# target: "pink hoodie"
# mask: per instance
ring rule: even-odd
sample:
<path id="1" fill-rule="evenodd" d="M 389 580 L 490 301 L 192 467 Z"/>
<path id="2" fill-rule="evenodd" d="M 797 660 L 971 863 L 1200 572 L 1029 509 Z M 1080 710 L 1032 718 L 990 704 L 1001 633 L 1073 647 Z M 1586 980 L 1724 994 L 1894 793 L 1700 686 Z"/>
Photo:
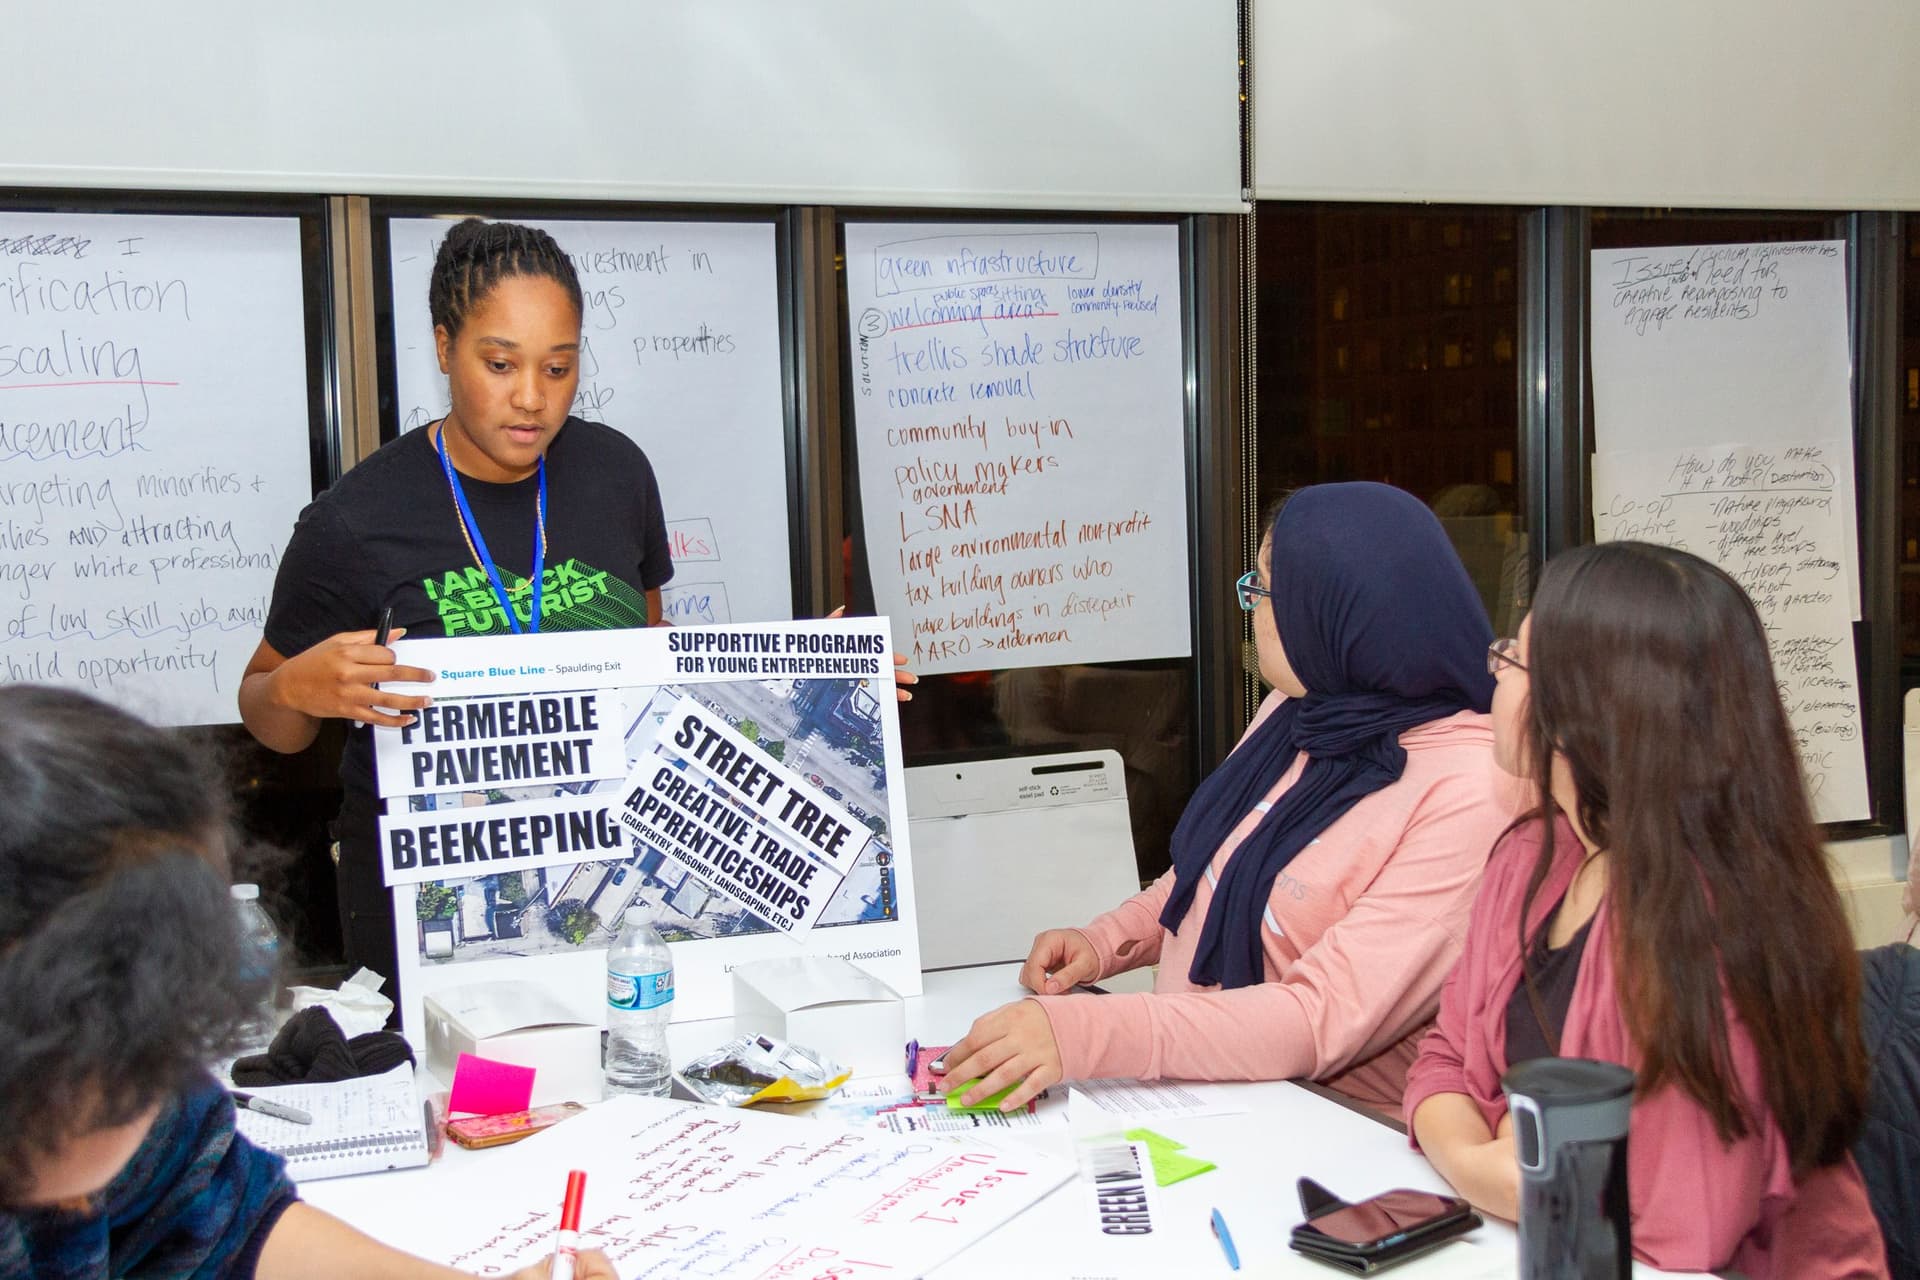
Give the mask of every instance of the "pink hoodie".
<path id="1" fill-rule="evenodd" d="M 1159 962 L 1153 993 L 1036 997 L 1049 1017 L 1067 1079 L 1108 1077 L 1261 1080 L 1307 1077 L 1325 1080 L 1362 1101 L 1397 1109 L 1407 1068 L 1435 1011 L 1440 984 L 1461 950 L 1472 902 L 1492 843 L 1517 812 L 1522 793 L 1493 764 L 1489 717 L 1464 712 L 1408 730 L 1399 738 L 1409 757 L 1402 779 L 1360 801 L 1303 850 L 1275 881 L 1264 922 L 1266 983 L 1233 990 L 1195 987 L 1188 975 L 1217 877 L 1261 816 L 1251 811 L 1222 845 L 1177 932 L 1164 931 L 1157 918 L 1172 889 L 1172 872 L 1082 930 L 1099 955 L 1101 977 Z M 1262 801 L 1267 806 L 1297 780 L 1305 761 L 1298 757 Z M 1276 693 L 1263 704 L 1255 726 L 1285 699 Z"/>
<path id="2" fill-rule="evenodd" d="M 1628 1145 L 1629 1193 L 1635 1256 L 1663 1270 L 1701 1271 L 1729 1267 L 1754 1280 L 1882 1280 L 1887 1274 L 1881 1238 L 1858 1170 L 1850 1156 L 1795 1185 L 1782 1135 L 1767 1110 L 1757 1051 L 1728 1006 L 1734 1071 L 1748 1111 L 1768 1119 L 1731 1145 L 1721 1143 L 1710 1116 L 1690 1097 L 1671 1085 L 1633 1104 Z M 1460 1093 L 1475 1102 L 1492 1130 L 1508 1108 L 1498 1080 L 1506 1068 L 1505 1010 L 1521 978 L 1518 916 L 1541 837 L 1537 822 L 1508 838 L 1489 865 L 1484 890 L 1475 909 L 1466 953 L 1442 992 L 1439 1016 L 1406 1083 L 1405 1113 L 1409 1120 L 1421 1102 L 1438 1093 Z M 1639 1056 L 1630 1042 L 1615 992 L 1609 916 L 1604 899 L 1583 954 L 1562 1039 L 1562 1054 L 1634 1065 Z M 1564 823 L 1556 835 L 1557 861 L 1533 903 L 1529 926 L 1536 926 L 1564 895 L 1579 861 L 1580 845 Z"/>

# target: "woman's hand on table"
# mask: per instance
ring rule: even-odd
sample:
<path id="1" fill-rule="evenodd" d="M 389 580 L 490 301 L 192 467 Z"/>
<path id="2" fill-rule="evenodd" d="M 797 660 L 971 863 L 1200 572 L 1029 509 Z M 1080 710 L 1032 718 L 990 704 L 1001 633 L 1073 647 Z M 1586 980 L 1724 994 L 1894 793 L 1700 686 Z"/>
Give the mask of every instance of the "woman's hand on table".
<path id="1" fill-rule="evenodd" d="M 1054 995 L 1066 993 L 1078 984 L 1094 982 L 1100 975 L 1100 962 L 1097 952 L 1085 934 L 1078 929 L 1051 929 L 1036 935 L 1019 977 L 1020 983 L 1037 994 Z"/>
<path id="2" fill-rule="evenodd" d="M 1511 1222 L 1518 1219 L 1519 1174 L 1511 1111 L 1506 1112 L 1490 1133 L 1477 1104 L 1461 1093 L 1440 1093 L 1422 1100 L 1411 1119 L 1411 1125 L 1428 1160 L 1456 1192 L 1479 1209 Z"/>
<path id="3" fill-rule="evenodd" d="M 947 1070 L 941 1088 L 948 1093 L 977 1078 L 979 1082 L 960 1095 L 961 1106 L 975 1106 L 1008 1085 L 1017 1086 L 997 1105 L 1002 1112 L 1015 1111 L 1062 1078 L 1062 1059 L 1047 1015 L 1037 1002 L 1023 998 L 982 1016 L 975 1021 L 966 1035 L 946 1052 Z"/>
<path id="4" fill-rule="evenodd" d="M 1509 1113 L 1503 1120 L 1495 1137 L 1491 1141 L 1468 1148 L 1460 1154 L 1458 1167 L 1463 1181 L 1462 1194 L 1477 1207 L 1509 1222 L 1518 1221 L 1519 1180 L 1516 1143 Z"/>

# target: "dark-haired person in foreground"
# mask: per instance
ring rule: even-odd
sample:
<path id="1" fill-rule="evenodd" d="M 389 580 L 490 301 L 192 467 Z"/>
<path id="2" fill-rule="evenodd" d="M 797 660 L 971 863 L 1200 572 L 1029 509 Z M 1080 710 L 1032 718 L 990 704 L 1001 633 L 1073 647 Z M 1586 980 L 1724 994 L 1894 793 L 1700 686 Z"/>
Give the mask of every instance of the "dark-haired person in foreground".
<path id="1" fill-rule="evenodd" d="M 1868 1072 L 1859 1019 L 1860 974 L 1845 915 L 1807 799 L 1791 729 L 1777 692 L 1764 628 L 1750 600 L 1726 573 L 1683 551 L 1623 541 L 1569 551 L 1548 565 L 1519 637 L 1493 646 L 1495 751 L 1502 768 L 1532 784 L 1539 808 L 1505 835 L 1488 866 L 1461 961 L 1443 989 L 1438 1020 L 1409 1076 L 1405 1104 L 1415 1141 L 1459 1193 L 1494 1215 L 1516 1217 L 1519 1180 L 1512 1126 L 1499 1082 L 1510 1064 L 1545 1055 L 1603 1059 L 1638 1073 L 1628 1146 L 1633 1252 L 1652 1266 L 1685 1271 L 1731 1268 L 1752 1280 L 1829 1280 L 1886 1276 L 1881 1239 L 1849 1147 L 1862 1123 Z"/>
<path id="2" fill-rule="evenodd" d="M 255 1010 L 262 990 L 246 973 L 240 935 L 228 892 L 226 824 L 220 780 L 182 740 L 78 693 L 27 685 L 0 686 L 0 895 L 0 1280 L 89 1280 L 100 1276 L 261 1277 L 271 1280 L 462 1276 L 388 1248 L 299 1201 L 280 1160 L 237 1135 L 230 1095 L 206 1072 Z M 616 1273 L 598 1252 L 582 1256 L 577 1276 L 606 1280 Z M 518 1280 L 546 1276 L 544 1264 L 518 1272 Z"/>

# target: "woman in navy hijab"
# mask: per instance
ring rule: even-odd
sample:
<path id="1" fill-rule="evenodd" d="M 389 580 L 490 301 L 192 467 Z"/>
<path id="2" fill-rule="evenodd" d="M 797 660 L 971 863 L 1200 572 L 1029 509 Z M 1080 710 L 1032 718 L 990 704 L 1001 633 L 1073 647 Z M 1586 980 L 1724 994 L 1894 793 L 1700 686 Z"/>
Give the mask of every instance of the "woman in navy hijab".
<path id="1" fill-rule="evenodd" d="M 1237 583 L 1241 607 L 1252 613 L 1262 676 L 1274 689 L 1235 751 L 1196 790 L 1172 836 L 1172 869 L 1144 891 L 1081 929 L 1052 929 L 1037 937 L 1020 979 L 1036 995 L 983 1015 L 948 1056 L 950 1081 L 980 1080 L 972 1100 L 1018 1083 L 1000 1106 L 1009 1110 L 1061 1079 L 1116 1077 L 1222 1080 L 1313 1077 L 1380 1108 L 1397 1108 L 1418 1040 L 1434 1016 L 1440 985 L 1457 956 L 1484 862 L 1498 833 L 1516 816 L 1519 794 L 1501 782 L 1491 756 L 1489 647 L 1493 639 L 1480 598 L 1435 517 L 1408 492 L 1373 483 L 1346 483 L 1301 488 L 1282 503 L 1260 543 L 1258 567 Z M 1075 995 L 1074 986 L 1157 963 L 1152 993 Z"/>

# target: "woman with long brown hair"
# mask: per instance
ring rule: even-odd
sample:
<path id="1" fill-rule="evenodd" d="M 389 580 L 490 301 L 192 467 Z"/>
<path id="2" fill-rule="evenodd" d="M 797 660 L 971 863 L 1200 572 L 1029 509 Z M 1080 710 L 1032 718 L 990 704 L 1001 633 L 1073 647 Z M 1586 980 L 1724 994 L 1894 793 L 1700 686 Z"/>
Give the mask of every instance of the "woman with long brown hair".
<path id="1" fill-rule="evenodd" d="M 1488 868 L 1462 960 L 1443 990 L 1439 1018 L 1409 1076 L 1405 1107 L 1416 1142 L 1455 1188 L 1480 1207 L 1511 1220 L 1517 1213 L 1518 1169 L 1499 1076 L 1513 1063 L 1550 1054 L 1617 1061 L 1638 1073 L 1628 1150 L 1635 1255 L 1658 1267 L 1691 1270 L 1733 1267 L 1755 1280 L 1886 1275 L 1882 1243 L 1848 1147 L 1862 1122 L 1868 1076 L 1858 1017 L 1859 973 L 1847 922 L 1814 821 L 1758 613 L 1725 572 L 1682 550 L 1620 542 L 1571 550 L 1549 564 L 1520 637 L 1493 645 L 1495 750 L 1501 766 L 1537 788 L 1538 809 L 1505 835 Z"/>

